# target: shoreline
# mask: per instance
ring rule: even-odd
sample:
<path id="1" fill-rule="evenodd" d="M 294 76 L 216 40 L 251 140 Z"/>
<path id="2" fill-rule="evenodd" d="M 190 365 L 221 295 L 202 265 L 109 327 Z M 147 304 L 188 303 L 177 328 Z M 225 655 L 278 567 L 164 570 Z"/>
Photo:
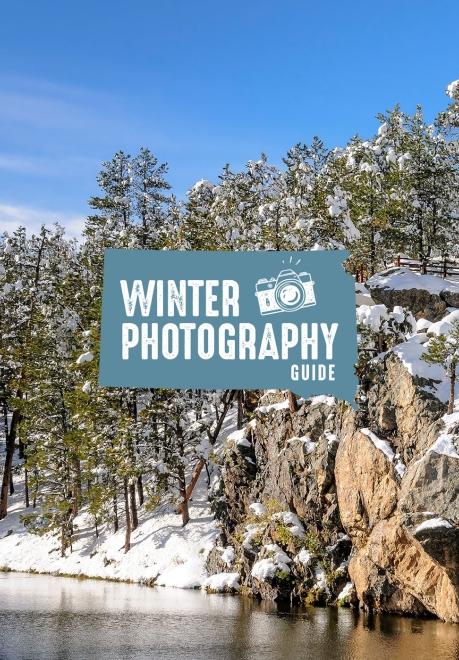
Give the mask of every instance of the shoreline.
<path id="1" fill-rule="evenodd" d="M 90 576 L 83 574 L 72 574 L 66 573 L 38 571 L 34 569 L 24 570 L 13 569 L 0 565 L 0 580 L 2 573 L 9 574 L 45 576 L 52 578 L 62 578 L 71 579 L 81 582 L 91 581 L 133 585 L 153 589 L 171 589 L 198 592 L 205 596 L 234 597 L 277 609 L 281 608 L 282 614 L 294 615 L 295 610 L 331 610 L 335 611 L 348 610 L 357 616 L 382 617 L 391 617 L 416 621 L 435 621 L 453 627 L 459 626 L 454 622 L 445 621 L 429 613 L 415 615 L 411 613 L 399 613 L 371 612 L 346 605 L 312 605 L 304 603 L 293 604 L 282 601 L 266 601 L 255 598 L 243 591 L 208 591 L 204 586 L 188 587 L 182 587 L 156 584 L 128 579 L 94 576 Z"/>

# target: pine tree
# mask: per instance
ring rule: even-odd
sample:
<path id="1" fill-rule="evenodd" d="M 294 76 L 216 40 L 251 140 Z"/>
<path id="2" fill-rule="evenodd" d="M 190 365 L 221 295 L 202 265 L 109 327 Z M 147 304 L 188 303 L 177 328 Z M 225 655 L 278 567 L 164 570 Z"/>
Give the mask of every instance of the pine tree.
<path id="1" fill-rule="evenodd" d="M 165 193 L 170 189 L 170 185 L 165 178 L 168 169 L 166 164 L 158 164 L 158 161 L 148 149 L 142 148 L 139 153 L 132 161 L 132 179 L 133 209 L 137 216 L 138 221 L 137 236 L 137 246 L 146 249 L 155 249 L 163 246 L 167 236 L 168 220 L 170 198 Z"/>
<path id="2" fill-rule="evenodd" d="M 177 239 L 179 248 L 190 250 L 209 250 L 216 249 L 218 232 L 218 228 L 212 212 L 216 192 L 218 188 L 208 180 L 199 180 L 188 192 L 188 197 L 184 207 L 184 213 L 180 220 L 179 230 Z"/>
<path id="3" fill-rule="evenodd" d="M 454 412 L 455 390 L 457 372 L 457 367 L 459 363 L 459 322 L 455 320 L 451 332 L 447 335 L 441 334 L 430 339 L 427 345 L 427 350 L 422 354 L 422 359 L 428 363 L 441 365 L 445 370 L 450 382 L 450 389 L 447 413 L 450 414 Z"/>

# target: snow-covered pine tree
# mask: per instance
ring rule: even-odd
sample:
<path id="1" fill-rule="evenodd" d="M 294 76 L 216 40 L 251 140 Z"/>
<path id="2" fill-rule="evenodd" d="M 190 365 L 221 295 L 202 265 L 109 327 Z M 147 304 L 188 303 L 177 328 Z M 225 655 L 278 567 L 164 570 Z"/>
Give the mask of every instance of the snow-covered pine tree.
<path id="1" fill-rule="evenodd" d="M 291 246 L 285 249 L 336 249 L 351 246 L 354 241 L 359 238 L 359 234 L 350 217 L 348 206 L 348 196 L 340 186 L 338 173 L 339 165 L 336 154 L 329 151 L 318 137 L 314 137 L 311 145 L 299 144 L 290 149 L 284 159 L 287 169 L 283 176 L 285 183 L 284 202 L 289 220 L 285 231 L 289 232 Z"/>
<path id="2" fill-rule="evenodd" d="M 409 120 L 409 130 L 406 150 L 410 157 L 404 164 L 404 199 L 406 203 L 405 220 L 405 239 L 410 249 L 422 262 L 433 256 L 446 255 L 450 249 L 451 238 L 455 236 L 459 227 L 457 218 L 459 185 L 458 177 L 459 155 L 458 142 L 449 139 L 446 129 L 438 122 L 434 124 L 426 124 L 420 107 Z"/>
<path id="3" fill-rule="evenodd" d="M 183 211 L 183 215 L 180 220 L 180 225 L 177 240 L 177 245 L 180 249 L 199 250 L 209 250 L 216 249 L 218 234 L 218 230 L 212 210 L 215 199 L 215 192 L 218 188 L 214 184 L 207 180 L 200 180 L 194 184 L 187 194 L 187 199 Z"/>
<path id="4" fill-rule="evenodd" d="M 132 160 L 132 182 L 133 210 L 137 217 L 137 236 L 136 247 L 148 249 L 155 249 L 163 246 L 168 237 L 170 197 L 166 194 L 170 186 L 165 177 L 168 169 L 167 164 L 159 164 L 157 159 L 149 149 L 141 148 L 139 154 Z"/>
<path id="5" fill-rule="evenodd" d="M 455 392 L 455 387 L 457 375 L 457 368 L 459 364 L 459 322 L 455 320 L 451 331 L 448 335 L 442 334 L 431 337 L 426 345 L 426 350 L 422 355 L 422 359 L 426 362 L 432 364 L 438 364 L 443 367 L 450 383 L 450 388 L 447 413 L 450 414 L 454 412 Z"/>
<path id="6" fill-rule="evenodd" d="M 363 140 L 357 136 L 352 139 L 349 144 L 337 157 L 338 166 L 337 179 L 348 196 L 350 216 L 360 233 L 359 239 L 353 243 L 350 265 L 355 271 L 361 270 L 371 275 L 379 268 L 383 267 L 388 259 L 400 249 L 400 208 L 397 204 L 398 197 L 397 184 L 399 168 L 403 162 L 404 117 L 397 106 L 393 111 L 378 117 L 381 123 L 376 136 L 369 140 Z"/>

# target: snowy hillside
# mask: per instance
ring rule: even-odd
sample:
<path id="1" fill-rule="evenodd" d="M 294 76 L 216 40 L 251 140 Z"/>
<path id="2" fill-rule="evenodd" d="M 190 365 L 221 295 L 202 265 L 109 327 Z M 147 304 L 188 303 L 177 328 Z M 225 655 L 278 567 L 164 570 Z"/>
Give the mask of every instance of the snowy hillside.
<path id="1" fill-rule="evenodd" d="M 205 561 L 218 535 L 218 528 L 210 509 L 208 497 L 208 484 L 206 472 L 202 472 L 189 502 L 190 522 L 183 528 L 181 517 L 168 505 L 162 505 L 153 513 L 142 510 L 139 514 L 139 525 L 132 533 L 129 553 L 124 552 L 125 528 L 122 517 L 119 531 L 114 534 L 112 528 L 102 527 L 96 539 L 93 521 L 84 511 L 75 518 L 75 539 L 71 551 L 61 558 L 59 535 L 47 533 L 42 536 L 27 532 L 20 518 L 31 511 L 24 506 L 24 483 L 22 471 L 18 463 L 15 469 L 15 494 L 11 496 L 8 516 L 0 522 L 0 570 L 27 571 L 135 582 L 161 586 L 184 588 L 197 588 L 203 586 L 206 580 Z M 234 430 L 236 422 L 234 411 L 230 411 L 222 427 L 219 439 L 214 449 L 217 454 L 221 454 L 225 440 Z"/>
<path id="2" fill-rule="evenodd" d="M 72 552 L 65 557 L 60 557 L 60 543 L 58 536 L 49 534 L 41 536 L 26 532 L 19 517 L 27 512 L 23 503 L 23 481 L 17 483 L 15 493 L 11 499 L 11 508 L 7 518 L 0 522 L 0 569 L 5 570 L 74 575 L 163 585 L 173 587 L 192 588 L 201 586 L 206 576 L 204 566 L 206 555 L 212 547 L 218 532 L 209 508 L 206 479 L 203 475 L 194 492 L 190 508 L 191 520 L 184 529 L 181 525 L 181 517 L 168 507 L 153 514 L 142 512 L 139 517 L 139 526 L 132 534 L 132 541 L 129 553 L 124 553 L 124 526 L 115 534 L 110 530 L 102 529 L 99 538 L 95 537 L 92 521 L 83 512 L 75 520 L 76 534 Z"/>

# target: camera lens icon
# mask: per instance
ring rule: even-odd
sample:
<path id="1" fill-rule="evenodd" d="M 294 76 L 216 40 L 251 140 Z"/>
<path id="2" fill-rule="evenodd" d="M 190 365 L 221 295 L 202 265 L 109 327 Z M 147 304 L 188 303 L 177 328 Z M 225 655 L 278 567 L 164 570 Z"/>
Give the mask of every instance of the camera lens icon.
<path id="1" fill-rule="evenodd" d="M 280 309 L 284 311 L 295 311 L 299 309 L 303 306 L 305 298 L 305 292 L 303 287 L 295 281 L 287 280 L 282 282 L 276 287 L 274 292 L 275 300 Z"/>
<path id="2" fill-rule="evenodd" d="M 265 278 L 259 279 L 256 285 L 256 295 L 258 299 L 260 311 L 261 315 L 283 312 L 293 312 L 305 307 L 316 305 L 316 300 L 314 290 L 314 284 L 309 273 L 305 272 L 297 273 L 291 269 L 286 269 L 281 271 L 276 278 L 270 278 L 269 280 Z"/>

